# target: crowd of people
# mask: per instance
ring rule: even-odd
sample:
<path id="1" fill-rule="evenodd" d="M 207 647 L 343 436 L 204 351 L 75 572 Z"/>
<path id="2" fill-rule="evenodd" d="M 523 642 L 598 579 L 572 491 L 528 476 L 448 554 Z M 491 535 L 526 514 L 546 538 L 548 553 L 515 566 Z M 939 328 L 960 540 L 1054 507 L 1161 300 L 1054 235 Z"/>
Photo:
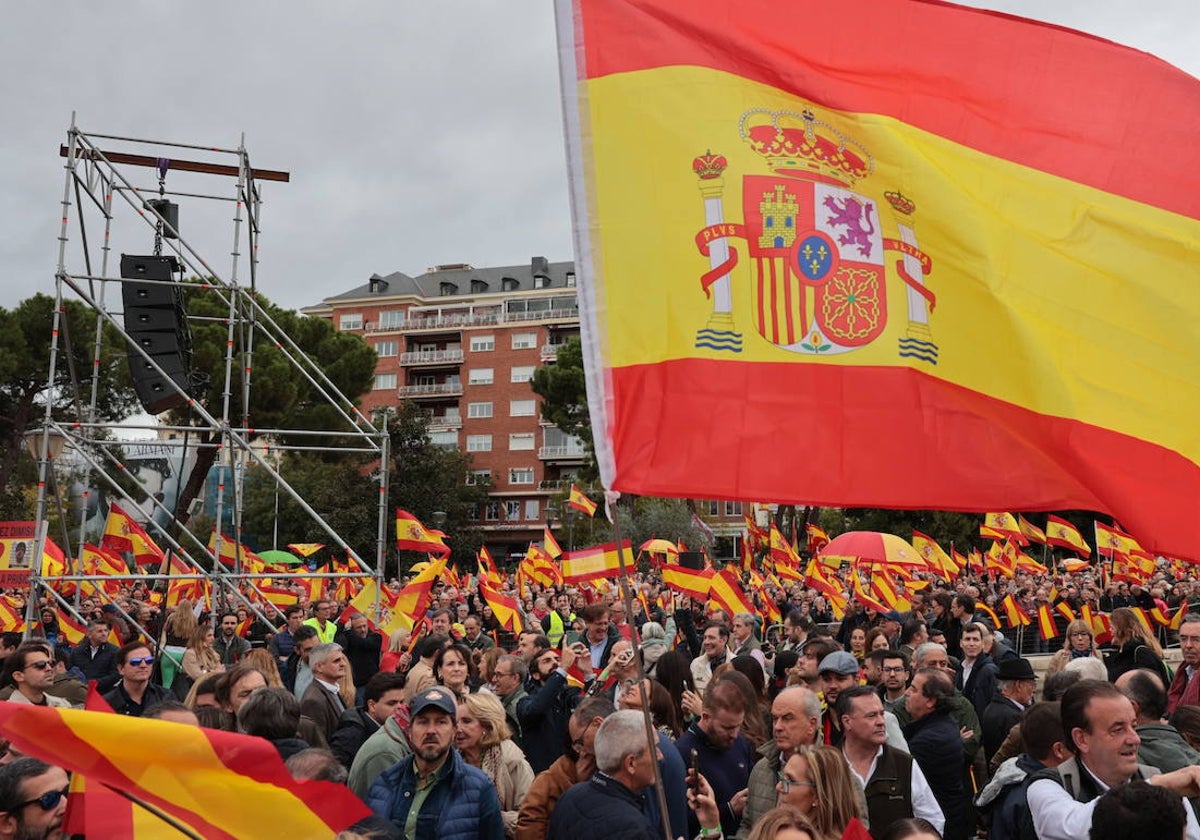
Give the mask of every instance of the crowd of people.
<path id="1" fill-rule="evenodd" d="M 613 587 L 535 587 L 525 600 L 524 631 L 508 635 L 478 595 L 440 584 L 414 635 L 404 629 L 385 639 L 363 616 L 328 598 L 258 615 L 248 609 L 208 612 L 186 601 L 160 611 L 143 590 L 129 589 L 108 604 L 82 600 L 86 637 L 69 645 L 56 608 L 47 602 L 33 634 L 3 634 L 0 700 L 38 705 L 82 707 L 237 732 L 268 740 L 295 776 L 345 783 L 374 813 L 342 836 L 453 840 L 644 838 L 835 840 L 841 837 L 1063 840 L 1151 835 L 1200 839 L 1193 803 L 1200 794 L 1200 607 L 1166 635 L 1152 632 L 1135 609 L 1147 598 L 1175 611 L 1200 596 L 1191 581 L 1161 572 L 1143 586 L 1101 585 L 1092 572 L 999 580 L 969 573 L 952 582 L 929 580 L 902 612 L 851 608 L 835 623 L 821 594 L 806 588 L 750 590 L 784 616 L 780 626 L 765 626 L 760 612 L 731 613 L 668 590 L 651 570 L 639 573 L 627 599 Z M 0 743 L 0 838 L 60 837 L 67 773 Z M 988 609 L 1012 592 L 1035 607 L 1039 597 L 1110 615 L 1111 640 L 1085 620 L 1062 621 L 1039 668 L 1025 655 L 1043 646 L 997 625 Z M 1163 642 L 1178 643 L 1183 662 L 1170 668 Z"/>

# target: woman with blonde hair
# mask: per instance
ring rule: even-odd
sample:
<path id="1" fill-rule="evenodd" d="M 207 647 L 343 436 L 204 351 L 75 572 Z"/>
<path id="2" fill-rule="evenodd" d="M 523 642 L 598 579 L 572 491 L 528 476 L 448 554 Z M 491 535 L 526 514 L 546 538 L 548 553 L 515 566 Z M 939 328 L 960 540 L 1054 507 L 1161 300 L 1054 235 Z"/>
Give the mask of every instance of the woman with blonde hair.
<path id="1" fill-rule="evenodd" d="M 412 635 L 410 630 L 402 627 L 392 632 L 390 636 L 387 650 L 382 655 L 379 670 L 383 672 L 404 672 L 411 662 L 411 654 L 409 650 L 409 643 Z"/>
<path id="2" fill-rule="evenodd" d="M 813 840 L 839 840 L 851 819 L 864 819 L 859 799 L 845 759 L 839 749 L 829 746 L 802 745 L 779 771 L 776 788 L 779 805 L 791 805 L 810 819 L 816 831 Z"/>
<path id="3" fill-rule="evenodd" d="M 1045 676 L 1049 676 L 1062 670 L 1068 662 L 1076 658 L 1091 657 L 1103 662 L 1103 658 L 1094 643 L 1094 633 L 1088 622 L 1081 619 L 1075 619 L 1068 624 L 1066 631 L 1063 648 L 1053 655 L 1046 668 Z"/>
<path id="4" fill-rule="evenodd" d="M 512 740 L 503 705 L 495 695 L 488 693 L 465 694 L 459 701 L 455 739 L 455 745 L 466 762 L 482 770 L 492 781 L 499 797 L 506 836 L 515 836 L 519 808 L 534 779 L 534 774 L 522 751 Z"/>
<path id="5" fill-rule="evenodd" d="M 266 679 L 268 687 L 276 688 L 284 685 L 274 657 L 266 648 L 254 648 L 242 658 L 241 662 L 260 671 Z"/>
<path id="6" fill-rule="evenodd" d="M 811 821 L 794 806 L 780 805 L 766 812 L 755 823 L 749 835 L 749 840 L 817 840 L 818 834 Z"/>
<path id="7" fill-rule="evenodd" d="M 1113 642 L 1117 649 L 1107 657 L 1106 665 L 1110 682 L 1115 682 L 1120 675 L 1137 668 L 1144 668 L 1158 674 L 1165 685 L 1170 685 L 1171 681 L 1163 662 L 1163 652 L 1158 642 L 1133 611 L 1125 606 L 1114 610 L 1111 617 Z"/>
<path id="8" fill-rule="evenodd" d="M 159 662 L 164 687 L 171 688 L 178 672 L 182 669 L 182 659 L 189 643 L 199 626 L 192 604 L 188 599 L 181 599 L 164 621 L 159 645 L 164 653 Z"/>
<path id="9" fill-rule="evenodd" d="M 191 680 L 196 681 L 209 674 L 221 672 L 225 670 L 219 655 L 214 648 L 215 632 L 211 625 L 199 625 L 192 635 L 183 656 L 182 663 L 183 670 Z"/>

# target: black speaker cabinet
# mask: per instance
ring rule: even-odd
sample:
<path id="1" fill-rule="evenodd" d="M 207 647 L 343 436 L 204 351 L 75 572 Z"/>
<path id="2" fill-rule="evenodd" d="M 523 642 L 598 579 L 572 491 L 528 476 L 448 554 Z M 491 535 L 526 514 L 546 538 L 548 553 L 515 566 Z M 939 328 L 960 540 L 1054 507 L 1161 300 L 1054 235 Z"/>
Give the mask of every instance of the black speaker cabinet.
<path id="1" fill-rule="evenodd" d="M 132 348 L 129 352 L 130 373 L 139 400 L 148 413 L 156 415 L 186 403 L 191 390 L 191 346 L 190 335 L 178 287 L 171 282 L 180 266 L 173 256 L 141 256 L 121 255 L 122 290 L 125 328 L 132 342 L 150 355 L 166 375 L 159 373 L 142 355 Z"/>

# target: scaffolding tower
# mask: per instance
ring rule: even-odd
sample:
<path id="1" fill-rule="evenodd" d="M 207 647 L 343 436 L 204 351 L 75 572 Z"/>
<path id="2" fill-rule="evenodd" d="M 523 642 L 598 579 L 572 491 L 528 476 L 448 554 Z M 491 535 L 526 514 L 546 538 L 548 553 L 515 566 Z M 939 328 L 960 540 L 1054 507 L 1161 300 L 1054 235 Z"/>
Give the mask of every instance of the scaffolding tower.
<path id="1" fill-rule="evenodd" d="M 250 464 L 275 483 L 276 492 L 292 499 L 359 571 L 350 576 L 382 580 L 385 562 L 389 460 L 386 416 L 375 422 L 356 407 L 257 300 L 262 181 L 288 182 L 289 173 L 252 167 L 243 137 L 234 149 L 83 131 L 73 113 L 65 144 L 59 150 L 65 161 L 47 394 L 52 394 L 63 362 L 69 365 L 69 411 L 56 415 L 54 398 L 46 398 L 41 427 L 33 432 L 39 467 L 36 507 L 37 538 L 32 557 L 26 625 L 32 629 L 43 593 L 48 593 L 78 620 L 79 582 L 98 578 L 80 574 L 87 505 L 72 535 L 55 474 L 54 458 L 65 447 L 146 528 L 167 554 L 188 564 L 189 575 L 133 574 L 106 579 L 157 581 L 168 577 L 209 579 L 215 603 L 244 606 L 265 618 L 244 592 L 252 592 L 261 573 L 247 573 L 242 564 L 242 502 L 237 475 Z M 152 237 L 156 258 L 166 251 L 181 273 L 161 282 L 219 302 L 226 324 L 226 342 L 222 368 L 207 373 L 221 382 L 220 399 L 205 400 L 192 380 L 179 381 L 128 331 L 118 291 L 132 278 L 114 275 L 113 250 L 142 253 Z M 179 462 L 186 465 L 189 441 L 195 436 L 216 453 L 211 462 L 224 467 L 216 491 L 215 544 L 209 549 L 209 534 L 195 534 L 187 524 L 191 514 L 154 496 L 139 500 L 117 478 L 129 472 L 117 429 L 175 433 L 183 438 L 155 441 L 162 446 L 184 448 Z M 375 556 L 364 558 L 337 533 L 324 516 L 281 475 L 277 454 L 291 450 L 361 455 L 379 464 L 370 477 L 379 487 Z M 127 345 L 131 365 L 140 361 L 175 391 L 170 424 L 113 422 L 97 416 L 104 326 L 115 329 Z M 250 414 L 255 348 L 266 341 L 308 385 L 311 400 L 329 407 L 338 427 L 322 430 L 252 427 Z M 49 487 L 54 489 L 68 566 L 66 575 L 43 576 Z M 70 335 L 63 315 L 67 299 L 81 300 L 96 316 L 94 337 Z M 182 235 L 176 199 L 212 216 L 213 223 L 192 239 Z M 71 365 L 71 342 L 93 341 L 91 377 Z M 231 513 L 233 566 L 229 569 L 219 561 L 226 509 Z M 226 269 L 218 268 L 219 239 L 211 233 L 223 229 L 233 242 Z M 48 583 L 76 581 L 76 604 L 71 604 Z M 255 441 L 282 441 L 302 435 L 318 444 L 271 443 L 265 451 Z M 146 167 L 159 171 L 156 185 L 137 183 Z M 232 180 L 234 189 L 218 192 L 207 187 L 215 179 Z M 174 189 L 175 173 L 186 173 L 187 189 Z M 301 578 L 345 577 L 327 572 L 296 575 Z M 219 212 L 232 207 L 231 231 Z M 240 393 L 240 411 L 234 404 L 234 393 Z M 145 630 L 121 610 L 140 632 Z"/>

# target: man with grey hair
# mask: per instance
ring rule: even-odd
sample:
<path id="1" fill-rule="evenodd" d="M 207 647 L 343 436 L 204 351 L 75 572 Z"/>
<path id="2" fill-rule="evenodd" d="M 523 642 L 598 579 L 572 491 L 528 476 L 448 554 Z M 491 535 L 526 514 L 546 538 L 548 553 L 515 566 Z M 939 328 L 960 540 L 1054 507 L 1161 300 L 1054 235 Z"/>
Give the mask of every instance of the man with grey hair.
<path id="1" fill-rule="evenodd" d="M 654 783 L 655 774 L 654 765 L 661 757 L 657 744 L 649 739 L 642 713 L 636 710 L 624 710 L 613 713 L 600 724 L 595 737 L 596 772 L 591 779 L 573 786 L 564 793 L 550 819 L 549 840 L 606 840 L 614 836 L 629 840 L 658 840 L 662 829 L 651 824 L 641 809 L 642 792 Z"/>
<path id="2" fill-rule="evenodd" d="M 1168 772 L 1190 765 L 1200 765 L 1200 754 L 1185 741 L 1176 728 L 1164 722 L 1168 700 L 1168 694 L 1159 675 L 1147 669 L 1133 669 L 1119 676 L 1115 682 L 1116 687 L 1133 703 L 1136 720 L 1135 730 L 1139 736 L 1138 757 L 1140 763 Z"/>
<path id="3" fill-rule="evenodd" d="M 515 739 L 519 742 L 523 735 L 517 711 L 517 704 L 528 695 L 524 687 L 529 671 L 528 663 L 520 656 L 508 654 L 498 658 L 491 676 L 491 689 L 501 701 L 505 710 L 506 717 Z"/>
<path id="4" fill-rule="evenodd" d="M 965 759 L 970 766 L 982 745 L 982 727 L 977 713 L 972 703 L 957 690 L 953 690 L 953 694 L 948 702 L 950 712 L 959 727 L 962 736 Z M 950 662 L 946 647 L 935 642 L 927 642 L 916 649 L 912 666 L 913 673 L 923 668 L 931 668 L 943 672 L 953 684 L 955 672 Z M 907 709 L 907 696 L 896 703 L 892 709 L 902 729 L 912 722 L 913 716 Z"/>
<path id="5" fill-rule="evenodd" d="M 819 733 L 822 713 L 820 698 L 806 686 L 793 686 L 784 689 L 777 695 L 771 706 L 773 739 L 763 744 L 757 751 L 761 757 L 752 768 L 747 786 L 748 793 L 737 838 L 747 838 L 755 824 L 765 813 L 777 805 L 777 776 L 783 765 L 800 746 L 814 744 Z"/>
<path id="6" fill-rule="evenodd" d="M 324 737 L 327 743 L 332 736 L 346 707 L 340 695 L 340 682 L 349 669 L 348 661 L 340 645 L 333 643 L 317 644 L 309 653 L 308 661 L 313 674 L 313 679 L 301 698 L 300 705 L 302 714 L 312 720 Z"/>
<path id="7" fill-rule="evenodd" d="M 1065 665 L 1063 670 L 1069 672 L 1078 672 L 1081 679 L 1095 679 L 1108 682 L 1108 673 L 1104 663 L 1094 657 L 1079 657 L 1071 660 Z"/>

